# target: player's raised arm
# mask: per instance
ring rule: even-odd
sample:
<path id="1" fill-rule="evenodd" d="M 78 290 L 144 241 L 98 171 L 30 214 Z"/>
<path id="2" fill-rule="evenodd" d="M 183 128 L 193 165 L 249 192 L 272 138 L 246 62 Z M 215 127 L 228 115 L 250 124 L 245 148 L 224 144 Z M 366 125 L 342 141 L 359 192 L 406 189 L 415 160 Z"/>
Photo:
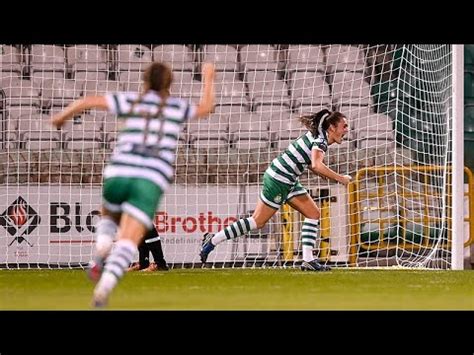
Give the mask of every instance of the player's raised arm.
<path id="1" fill-rule="evenodd" d="M 211 113 L 214 108 L 214 100 L 215 96 L 214 89 L 215 65 L 211 63 L 204 63 L 202 68 L 203 86 L 203 90 L 200 102 L 196 110 L 196 117 L 198 118 L 206 116 Z"/>
<path id="2" fill-rule="evenodd" d="M 51 123 L 55 126 L 59 128 L 65 123 L 65 121 L 71 118 L 76 114 L 88 109 L 94 108 L 106 110 L 108 108 L 106 100 L 104 96 L 88 96 L 83 98 L 76 100 L 70 104 L 61 112 L 57 114 L 51 118 Z"/>

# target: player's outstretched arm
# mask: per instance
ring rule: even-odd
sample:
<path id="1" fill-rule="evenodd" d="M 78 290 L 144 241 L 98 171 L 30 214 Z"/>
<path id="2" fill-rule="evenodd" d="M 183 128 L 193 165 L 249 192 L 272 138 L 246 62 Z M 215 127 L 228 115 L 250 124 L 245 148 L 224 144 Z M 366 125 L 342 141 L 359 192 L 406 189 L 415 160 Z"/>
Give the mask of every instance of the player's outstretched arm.
<path id="1" fill-rule="evenodd" d="M 108 105 L 104 96 L 88 96 L 83 98 L 76 100 L 70 104 L 61 112 L 57 114 L 51 118 L 51 123 L 55 126 L 59 128 L 65 123 L 65 121 L 71 118 L 76 114 L 88 109 L 94 108 L 106 110 L 108 109 Z"/>

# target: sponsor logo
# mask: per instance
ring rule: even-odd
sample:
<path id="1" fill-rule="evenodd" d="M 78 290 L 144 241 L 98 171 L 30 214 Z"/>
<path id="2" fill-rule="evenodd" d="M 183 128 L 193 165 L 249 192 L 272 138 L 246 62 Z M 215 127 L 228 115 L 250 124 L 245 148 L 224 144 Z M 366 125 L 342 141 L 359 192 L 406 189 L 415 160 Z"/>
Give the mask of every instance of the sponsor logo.
<path id="1" fill-rule="evenodd" d="M 23 241 L 31 247 L 34 246 L 25 238 L 35 230 L 40 223 L 41 219 L 37 212 L 20 196 L 0 215 L 0 224 L 7 230 L 10 235 L 14 237 L 8 245 L 9 247 L 15 242 L 22 245 Z"/>

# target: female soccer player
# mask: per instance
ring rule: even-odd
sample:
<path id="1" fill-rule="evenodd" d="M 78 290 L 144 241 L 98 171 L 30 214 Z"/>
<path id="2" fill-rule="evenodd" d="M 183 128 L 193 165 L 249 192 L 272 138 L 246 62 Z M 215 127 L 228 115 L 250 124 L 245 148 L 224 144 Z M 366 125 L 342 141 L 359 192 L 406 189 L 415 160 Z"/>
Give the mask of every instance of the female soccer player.
<path id="1" fill-rule="evenodd" d="M 125 120 L 124 128 L 120 131 L 114 152 L 104 171 L 103 198 L 101 218 L 96 228 L 96 252 L 88 272 L 91 279 L 97 283 L 94 290 L 93 303 L 94 307 L 102 307 L 106 305 L 110 294 L 124 274 L 146 232 L 152 228 L 155 212 L 164 193 L 174 177 L 173 166 L 179 133 L 183 125 L 189 118 L 206 116 L 212 111 L 214 104 L 214 66 L 209 63 L 203 64 L 203 91 L 199 105 L 194 105 L 185 100 L 170 96 L 169 90 L 173 79 L 171 68 L 163 63 L 155 62 L 150 65 L 144 73 L 143 93 L 126 92 L 108 93 L 104 96 L 86 97 L 79 99 L 72 103 L 63 111 L 52 118 L 52 123 L 60 128 L 65 121 L 78 113 L 91 108 L 106 110 Z M 115 248 L 110 252 L 117 229 L 118 233 Z"/>
<path id="2" fill-rule="evenodd" d="M 209 254 L 217 245 L 225 240 L 238 237 L 253 230 L 262 228 L 281 206 L 285 202 L 298 211 L 305 217 L 302 227 L 302 238 L 303 260 L 301 270 L 320 271 L 330 270 L 330 266 L 322 265 L 313 257 L 313 251 L 319 227 L 320 210 L 298 179 L 307 167 L 316 174 L 329 178 L 345 185 L 349 183 L 352 178 L 348 175 L 340 175 L 329 168 L 323 163 L 323 159 L 329 145 L 336 143 L 341 144 L 344 136 L 348 133 L 348 126 L 346 117 L 341 112 L 332 112 L 325 109 L 315 114 L 301 117 L 300 121 L 309 130 L 290 144 L 286 150 L 273 160 L 265 172 L 263 178 L 263 187 L 255 210 L 252 217 L 241 219 L 215 234 L 206 233 L 203 238 L 200 256 L 202 263 L 206 262 Z"/>

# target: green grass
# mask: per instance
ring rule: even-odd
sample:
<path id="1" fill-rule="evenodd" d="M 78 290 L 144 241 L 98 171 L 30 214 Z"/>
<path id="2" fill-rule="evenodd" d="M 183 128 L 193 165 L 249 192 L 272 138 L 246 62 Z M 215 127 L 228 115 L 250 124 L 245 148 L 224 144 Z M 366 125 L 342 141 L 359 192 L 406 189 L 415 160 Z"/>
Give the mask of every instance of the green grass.
<path id="1" fill-rule="evenodd" d="M 109 309 L 190 310 L 443 310 L 474 310 L 474 272 L 469 270 L 461 271 L 364 270 L 335 270 L 325 273 L 314 273 L 302 272 L 296 269 L 174 269 L 169 272 L 141 273 L 129 273 L 114 291 L 110 299 Z M 0 270 L 0 310 L 52 310 L 56 309 L 67 310 L 89 309 L 93 287 L 82 270 Z"/>

